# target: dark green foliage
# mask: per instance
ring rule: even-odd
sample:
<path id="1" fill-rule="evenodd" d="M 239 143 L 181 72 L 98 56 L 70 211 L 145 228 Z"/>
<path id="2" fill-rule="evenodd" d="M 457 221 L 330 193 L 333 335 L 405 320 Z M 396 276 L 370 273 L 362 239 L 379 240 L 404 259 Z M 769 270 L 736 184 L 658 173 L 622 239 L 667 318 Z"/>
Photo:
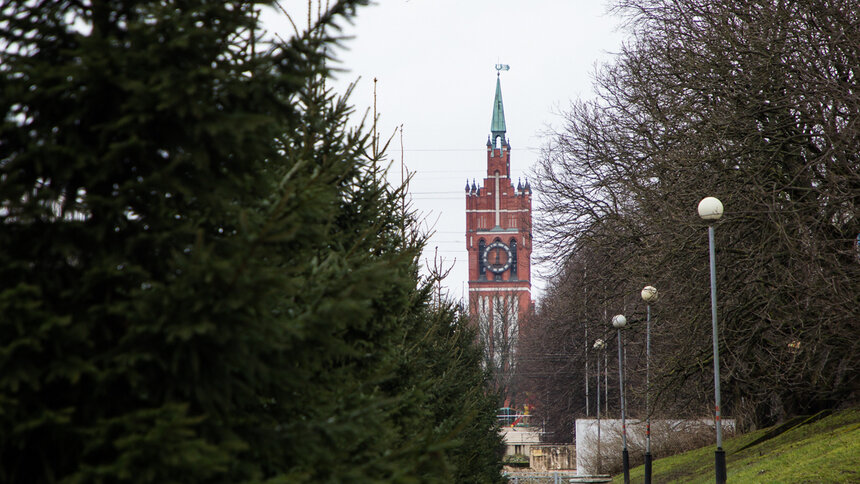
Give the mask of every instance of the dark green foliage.
<path id="1" fill-rule="evenodd" d="M 486 396 L 476 348 L 451 309 L 430 307 L 427 290 L 416 289 L 421 239 L 412 233 L 412 216 L 399 209 L 403 193 L 386 185 L 364 133 L 346 128 L 350 107 L 325 88 L 327 32 L 363 1 L 340 1 L 319 16 L 317 25 L 281 46 L 260 42 L 254 2 L 126 2 L 11 2 L 2 7 L 0 174 L 0 482 L 491 482 L 500 479 L 492 397 Z"/>
<path id="2" fill-rule="evenodd" d="M 444 304 L 438 307 L 424 308 L 413 315 L 407 343 L 402 349 L 402 358 L 397 376 L 415 389 L 416 404 L 404 408 L 400 414 L 404 429 L 422 427 L 421 422 L 435 422 L 434 427 L 427 427 L 426 441 L 441 440 L 448 443 L 438 450 L 438 465 L 447 465 L 452 477 L 446 482 L 471 483 L 499 482 L 503 449 L 500 437 L 488 438 L 487 429 L 497 427 L 496 406 L 499 396 L 486 393 L 490 374 L 479 371 L 483 352 L 473 344 L 476 335 L 463 318 L 463 309 Z M 426 287 L 423 298 L 429 297 Z"/>

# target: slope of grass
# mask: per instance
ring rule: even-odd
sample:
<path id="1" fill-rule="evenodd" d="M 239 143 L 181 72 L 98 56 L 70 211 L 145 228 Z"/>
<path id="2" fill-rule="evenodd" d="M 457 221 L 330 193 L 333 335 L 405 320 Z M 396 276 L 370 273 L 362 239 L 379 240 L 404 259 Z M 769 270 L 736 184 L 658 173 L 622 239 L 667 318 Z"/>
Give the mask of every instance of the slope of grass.
<path id="1" fill-rule="evenodd" d="M 812 416 L 781 432 L 774 432 L 775 428 L 764 429 L 739 436 L 725 441 L 728 481 L 736 483 L 855 483 L 860 482 L 860 407 L 828 415 L 822 414 Z M 658 483 L 712 483 L 714 479 L 714 447 L 710 446 L 670 457 L 654 460 L 652 481 Z M 631 470 L 631 482 L 643 482 L 644 467 L 640 466 Z M 617 475 L 612 482 L 623 482 L 623 476 Z"/>

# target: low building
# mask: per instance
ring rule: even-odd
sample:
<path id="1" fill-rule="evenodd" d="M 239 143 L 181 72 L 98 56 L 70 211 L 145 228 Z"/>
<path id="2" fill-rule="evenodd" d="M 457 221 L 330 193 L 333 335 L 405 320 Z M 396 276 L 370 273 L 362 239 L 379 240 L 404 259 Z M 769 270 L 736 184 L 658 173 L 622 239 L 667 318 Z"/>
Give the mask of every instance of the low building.
<path id="1" fill-rule="evenodd" d="M 505 445 L 505 455 L 508 456 L 518 455 L 529 456 L 533 447 L 540 444 L 540 433 L 538 428 L 532 427 L 502 427 L 501 431 Z"/>
<path id="2" fill-rule="evenodd" d="M 576 453 L 574 445 L 566 444 L 538 444 L 530 447 L 529 462 L 529 466 L 531 470 L 538 472 L 573 470 L 576 466 Z"/>

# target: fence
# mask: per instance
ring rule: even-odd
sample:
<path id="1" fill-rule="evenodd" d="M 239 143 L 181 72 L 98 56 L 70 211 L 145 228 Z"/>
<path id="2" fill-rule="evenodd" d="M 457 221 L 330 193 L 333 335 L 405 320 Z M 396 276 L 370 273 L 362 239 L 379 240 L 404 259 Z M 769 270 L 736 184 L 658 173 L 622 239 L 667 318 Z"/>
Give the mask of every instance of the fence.
<path id="1" fill-rule="evenodd" d="M 582 476 L 571 473 L 554 473 L 507 474 L 510 483 L 517 484 L 591 484 L 608 483 L 612 481 L 609 475 Z"/>

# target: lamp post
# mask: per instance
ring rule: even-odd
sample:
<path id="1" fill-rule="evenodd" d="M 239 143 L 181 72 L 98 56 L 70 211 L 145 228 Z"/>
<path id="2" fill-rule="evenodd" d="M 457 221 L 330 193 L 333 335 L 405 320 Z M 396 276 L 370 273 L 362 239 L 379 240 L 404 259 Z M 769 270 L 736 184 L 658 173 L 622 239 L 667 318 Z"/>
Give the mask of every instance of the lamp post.
<path id="1" fill-rule="evenodd" d="M 586 417 L 590 416 L 589 415 L 590 408 L 589 397 L 589 382 L 588 359 L 587 343 L 588 339 L 588 329 L 586 324 L 585 331 L 585 343 L 586 341 L 585 350 L 585 388 L 585 395 Z"/>
<path id="2" fill-rule="evenodd" d="M 608 414 L 608 358 L 608 354 L 605 350 L 603 353 L 604 360 L 604 413 Z"/>
<path id="3" fill-rule="evenodd" d="M 717 306 L 716 291 L 715 258 L 714 227 L 711 222 L 719 219 L 723 213 L 723 204 L 715 197 L 706 197 L 698 203 L 698 213 L 701 218 L 709 222 L 708 231 L 709 236 L 710 282 L 712 314 L 712 330 L 714 361 L 715 414 L 716 439 L 715 464 L 715 479 L 717 484 L 724 484 L 727 480 L 725 453 L 722 447 L 721 414 L 718 335 L 717 324 Z"/>
<path id="4" fill-rule="evenodd" d="M 618 339 L 619 376 L 619 382 L 621 409 L 622 427 L 622 441 L 623 445 L 622 456 L 622 460 L 624 476 L 624 483 L 629 484 L 630 480 L 629 475 L 629 459 L 626 434 L 626 421 L 624 391 L 623 370 L 622 345 L 621 330 L 627 323 L 625 316 L 619 314 L 612 318 L 612 326 L 617 329 Z"/>
<path id="5" fill-rule="evenodd" d="M 602 473 L 602 458 L 600 445 L 601 441 L 600 410 L 600 354 L 603 350 L 605 346 L 605 342 L 601 339 L 597 339 L 592 347 L 597 351 L 597 370 L 596 374 L 597 386 L 597 458 L 597 472 Z"/>
<path id="6" fill-rule="evenodd" d="M 644 480 L 645 484 L 651 484 L 652 468 L 651 441 L 650 416 L 650 356 L 651 352 L 650 347 L 650 303 L 656 302 L 658 296 L 658 292 L 656 288 L 652 286 L 645 286 L 641 292 L 641 297 L 646 303 L 646 386 L 646 447 L 644 467 L 645 475 Z"/>

